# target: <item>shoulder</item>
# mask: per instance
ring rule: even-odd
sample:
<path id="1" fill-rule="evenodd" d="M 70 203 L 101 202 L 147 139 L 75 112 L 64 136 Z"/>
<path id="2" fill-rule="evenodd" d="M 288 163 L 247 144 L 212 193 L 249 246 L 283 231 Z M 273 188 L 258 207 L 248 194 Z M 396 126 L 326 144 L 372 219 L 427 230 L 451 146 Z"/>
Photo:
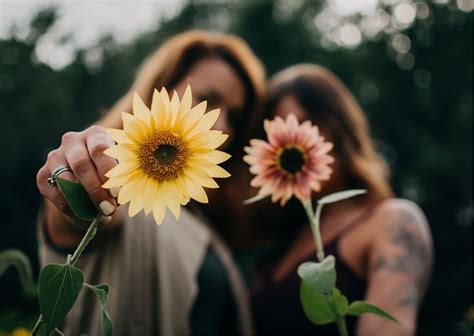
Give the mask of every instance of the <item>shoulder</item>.
<path id="1" fill-rule="evenodd" d="M 409 200 L 396 198 L 392 198 L 383 201 L 376 207 L 374 216 L 378 221 L 380 230 L 388 229 L 394 226 L 403 226 L 411 229 L 415 231 L 419 231 L 420 233 L 429 231 L 428 222 L 421 208 L 415 203 Z"/>
<path id="2" fill-rule="evenodd" d="M 374 221 L 376 224 L 374 227 L 374 232 L 379 239 L 392 241 L 403 236 L 404 238 L 418 241 L 427 245 L 431 245 L 431 234 L 427 220 L 421 208 L 415 203 L 405 199 L 392 198 L 383 201 L 377 205 L 374 215 Z"/>

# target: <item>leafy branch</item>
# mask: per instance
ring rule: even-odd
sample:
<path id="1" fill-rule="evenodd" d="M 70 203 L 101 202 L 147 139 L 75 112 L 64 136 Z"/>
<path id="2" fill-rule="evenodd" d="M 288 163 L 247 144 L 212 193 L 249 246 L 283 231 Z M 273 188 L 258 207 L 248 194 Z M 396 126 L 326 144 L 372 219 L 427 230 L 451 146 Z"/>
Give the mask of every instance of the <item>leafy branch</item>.
<path id="1" fill-rule="evenodd" d="M 63 193 L 65 199 L 72 210 L 77 217 L 82 220 L 92 220 L 90 226 L 73 254 L 68 256 L 65 264 L 48 264 L 40 272 L 38 284 L 38 295 L 41 314 L 32 331 L 32 335 L 38 334 L 47 336 L 53 331 L 62 334 L 57 327 L 65 318 L 76 301 L 83 287 L 91 288 L 100 301 L 102 309 L 102 334 L 109 336 L 112 332 L 112 322 L 108 314 L 105 309 L 109 288 L 106 284 L 94 286 L 84 283 L 84 275 L 81 270 L 74 266 L 91 240 L 96 236 L 97 228 L 103 219 L 103 215 L 99 213 L 80 184 L 57 177 L 57 182 Z"/>

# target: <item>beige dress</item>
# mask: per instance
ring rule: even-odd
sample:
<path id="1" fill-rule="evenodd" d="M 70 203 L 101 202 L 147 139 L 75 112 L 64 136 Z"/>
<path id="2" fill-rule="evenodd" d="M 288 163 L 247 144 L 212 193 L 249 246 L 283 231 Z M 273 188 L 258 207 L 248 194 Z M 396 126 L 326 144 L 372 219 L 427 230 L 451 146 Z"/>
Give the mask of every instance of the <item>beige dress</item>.
<path id="1" fill-rule="evenodd" d="M 76 266 L 84 272 L 86 283 L 94 284 L 109 283 L 108 311 L 113 321 L 113 335 L 188 335 L 190 331 L 189 318 L 193 304 L 198 292 L 197 275 L 208 248 L 212 248 L 226 269 L 231 289 L 235 298 L 237 318 L 242 336 L 252 334 L 250 316 L 245 288 L 229 252 L 214 232 L 193 214 L 183 208 L 179 223 L 168 213 L 160 227 L 154 223 L 153 218 L 142 213 L 132 218 L 127 218 L 122 228 L 110 234 L 100 246 L 95 246 L 80 258 Z M 100 308 L 98 300 L 84 287 L 78 299 L 61 327 L 65 335 L 79 335 L 86 332 L 92 335 L 100 335 Z M 65 255 L 58 252 L 47 243 L 42 229 L 39 229 L 39 254 L 41 264 L 65 262 Z"/>

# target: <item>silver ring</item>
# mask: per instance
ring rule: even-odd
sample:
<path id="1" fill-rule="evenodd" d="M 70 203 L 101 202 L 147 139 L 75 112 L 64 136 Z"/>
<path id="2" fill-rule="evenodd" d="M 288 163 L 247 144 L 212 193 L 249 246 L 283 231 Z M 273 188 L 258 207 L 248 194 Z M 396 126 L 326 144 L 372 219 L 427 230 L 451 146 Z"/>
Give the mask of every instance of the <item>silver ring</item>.
<path id="1" fill-rule="evenodd" d="M 51 188 L 55 187 L 57 177 L 64 172 L 69 171 L 71 171 L 70 167 L 66 165 L 62 165 L 53 170 L 51 177 L 49 177 L 47 181 L 49 185 Z"/>

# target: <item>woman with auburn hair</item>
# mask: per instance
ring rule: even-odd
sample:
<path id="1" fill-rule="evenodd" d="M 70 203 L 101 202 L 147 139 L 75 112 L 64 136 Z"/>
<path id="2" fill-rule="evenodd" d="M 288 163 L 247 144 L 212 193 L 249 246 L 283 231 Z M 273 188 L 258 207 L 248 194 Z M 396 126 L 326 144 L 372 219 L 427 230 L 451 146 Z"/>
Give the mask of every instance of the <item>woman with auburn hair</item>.
<path id="1" fill-rule="evenodd" d="M 146 60 L 129 92 L 95 125 L 81 132 L 69 132 L 64 135 L 59 148 L 49 153 L 46 163 L 39 171 L 37 177 L 38 188 L 45 199 L 44 211 L 39 217 L 40 263 L 63 262 L 67 253 L 77 246 L 89 224 L 75 218 L 58 189 L 48 185 L 47 180 L 58 167 L 68 166 L 60 177 L 78 181 L 83 185 L 97 209 L 107 216 L 109 223 L 100 227 L 96 238 L 78 263 L 84 274 L 87 282 L 110 284 L 108 310 L 114 322 L 114 335 L 136 335 L 235 334 L 251 334 L 251 322 L 245 289 L 227 247 L 207 223 L 207 219 L 196 211 L 182 210 L 179 222 L 167 214 L 161 226 L 155 224 L 152 216 L 138 215 L 132 218 L 126 216 L 127 209 L 116 204 L 117 190 L 105 190 L 101 186 L 108 179 L 103 175 L 118 163 L 102 152 L 115 143 L 102 127 L 122 127 L 121 112 L 132 112 L 133 93 L 137 92 L 149 107 L 154 88 L 175 90 L 181 98 L 188 84 L 193 88 L 193 107 L 198 101 L 207 100 L 207 110 L 221 108 L 214 128 L 230 135 L 225 148 L 231 155 L 243 140 L 242 126 L 248 124 L 264 93 L 265 77 L 262 65 L 244 41 L 234 36 L 198 31 L 190 31 L 171 38 Z M 100 306 L 89 293 L 83 292 L 61 328 L 65 334 L 100 333 Z"/>
<path id="2" fill-rule="evenodd" d="M 413 202 L 395 198 L 389 183 L 389 169 L 381 157 L 375 152 L 367 120 L 360 107 L 342 82 L 333 74 L 324 68 L 313 65 L 296 65 L 276 74 L 269 83 L 265 117 L 270 119 L 276 116 L 285 118 L 293 113 L 299 121 L 309 120 L 318 125 L 321 134 L 335 145 L 330 153 L 334 158 L 332 178 L 323 182 L 321 191 L 317 197 L 348 189 L 367 189 L 367 195 L 328 205 L 324 209 L 321 220 L 321 231 L 326 254 L 336 256 L 337 286 L 351 301 L 363 299 L 379 306 L 397 318 L 400 325 L 368 313 L 358 319 L 348 318 L 349 335 L 414 335 L 416 328 L 417 310 L 428 281 L 432 259 L 432 241 L 427 222 L 421 210 Z M 305 215 L 299 203 L 295 201 L 282 210 L 283 215 L 277 229 L 285 234 L 278 249 L 262 261 L 258 279 L 252 293 L 252 303 L 257 334 L 312 334 L 316 335 L 338 334 L 335 325 L 316 326 L 305 317 L 299 298 L 300 279 L 295 271 L 302 262 L 314 260 L 315 250 L 313 238 Z"/>

